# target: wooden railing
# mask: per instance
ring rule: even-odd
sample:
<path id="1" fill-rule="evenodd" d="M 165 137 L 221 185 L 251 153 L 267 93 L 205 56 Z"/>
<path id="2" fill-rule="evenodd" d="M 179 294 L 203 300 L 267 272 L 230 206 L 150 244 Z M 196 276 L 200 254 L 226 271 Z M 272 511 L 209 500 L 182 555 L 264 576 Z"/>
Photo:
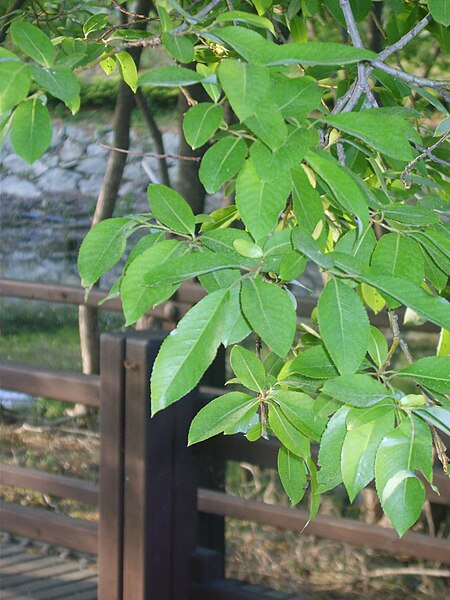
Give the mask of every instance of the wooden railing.
<path id="1" fill-rule="evenodd" d="M 250 444 L 237 436 L 217 437 L 192 449 L 186 447 L 187 430 L 193 415 L 211 397 L 221 392 L 225 373 L 223 353 L 216 359 L 199 388 L 174 406 L 150 418 L 149 383 L 152 366 L 166 331 L 102 335 L 100 376 L 89 376 L 9 363 L 0 363 L 1 386 L 5 388 L 100 408 L 100 486 L 88 482 L 9 465 L 2 465 L 2 483 L 98 505 L 100 518 L 98 524 L 32 508 L 2 503 L 2 528 L 11 533 L 99 555 L 99 600 L 200 600 L 204 599 L 257 600 L 266 595 L 224 579 L 225 518 L 230 517 L 280 528 L 301 531 L 308 517 L 305 511 L 243 499 L 225 493 L 224 464 L 228 461 L 243 461 L 269 468 L 275 468 L 278 444 L 274 439 Z M 319 515 L 308 527 L 307 534 L 375 549 L 396 555 L 450 564 L 450 547 L 446 540 L 411 532 L 401 538 L 392 530 L 350 519 Z M 83 302 L 83 295 L 75 288 L 1 281 L 0 294 L 75 304 Z M 197 285 L 185 285 L 171 304 L 160 307 L 157 315 L 170 327 L 203 293 Z M 450 485 L 448 479 L 436 472 L 436 482 L 441 492 L 440 497 L 428 488 L 428 498 L 432 503 L 450 504 Z M 303 304 L 302 312 L 310 313 L 312 302 Z M 111 307 L 104 303 L 103 308 L 121 308 L 115 300 Z"/>

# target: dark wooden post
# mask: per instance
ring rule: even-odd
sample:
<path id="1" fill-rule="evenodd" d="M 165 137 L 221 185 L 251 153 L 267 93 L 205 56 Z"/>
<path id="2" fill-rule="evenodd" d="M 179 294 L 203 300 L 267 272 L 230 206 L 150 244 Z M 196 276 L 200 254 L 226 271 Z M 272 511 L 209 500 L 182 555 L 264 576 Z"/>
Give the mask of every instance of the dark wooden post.
<path id="1" fill-rule="evenodd" d="M 197 516 L 196 505 L 197 483 L 195 464 L 191 452 L 187 447 L 187 431 L 192 415 L 192 397 L 186 397 L 175 405 L 150 418 L 150 394 L 149 383 L 152 366 L 166 333 L 154 331 L 127 336 L 126 352 L 126 369 L 124 499 L 124 561 L 123 600 L 187 600 L 189 588 L 189 567 L 192 554 L 196 546 Z"/>
<path id="2" fill-rule="evenodd" d="M 100 422 L 101 445 L 100 451 L 99 520 L 99 579 L 98 600 L 122 600 L 123 542 L 123 444 L 124 436 L 125 344 L 125 336 L 121 334 L 104 334 L 101 339 L 101 386 L 100 399 L 101 403 Z"/>

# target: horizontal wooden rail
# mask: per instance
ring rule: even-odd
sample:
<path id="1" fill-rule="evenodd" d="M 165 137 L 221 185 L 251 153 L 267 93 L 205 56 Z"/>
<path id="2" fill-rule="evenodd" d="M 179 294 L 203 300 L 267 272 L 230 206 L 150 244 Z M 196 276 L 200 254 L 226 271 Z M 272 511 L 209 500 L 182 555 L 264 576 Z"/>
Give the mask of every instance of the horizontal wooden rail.
<path id="1" fill-rule="evenodd" d="M 279 441 L 273 438 L 266 440 L 261 439 L 256 442 L 250 443 L 242 436 L 234 435 L 236 436 L 217 436 L 199 445 L 196 451 L 208 455 L 235 462 L 246 462 L 267 468 L 273 469 L 277 469 L 277 458 L 278 450 L 280 445 Z M 450 479 L 443 472 L 439 465 L 434 472 L 434 483 L 440 491 L 440 495 L 436 494 L 426 483 L 427 497 L 431 502 L 438 504 L 450 505 Z"/>
<path id="2" fill-rule="evenodd" d="M 96 523 L 70 517 L 41 509 L 32 508 L 4 502 L 0 502 L 1 524 L 1 530 L 22 537 L 46 542 L 50 544 L 97 555 L 98 548 L 97 535 L 98 528 Z"/>
<path id="3" fill-rule="evenodd" d="M 86 300 L 85 291 L 82 287 L 7 279 L 0 279 L 0 296 L 14 297 L 76 305 L 86 304 L 108 310 L 122 312 L 122 305 L 119 298 L 112 299 L 99 306 L 98 303 L 106 298 L 108 290 L 92 289 Z M 183 283 L 171 300 L 151 310 L 147 314 L 166 321 L 176 321 L 185 314 L 190 307 L 204 297 L 206 293 L 201 286 L 190 281 Z M 298 301 L 298 307 L 297 311 L 299 316 L 308 318 L 317 303 L 317 299 L 302 296 Z M 369 311 L 370 320 L 372 324 L 381 327 L 389 328 L 389 323 L 387 315 L 381 312 L 376 315 Z M 427 322 L 419 326 L 403 326 L 404 329 L 410 329 L 422 332 L 436 333 L 440 330 L 432 323 Z M 398 313 L 401 323 L 404 313 L 404 309 L 399 309 Z"/>
<path id="4" fill-rule="evenodd" d="M 63 371 L 0 361 L 0 383 L 2 388 L 21 392 L 36 396 L 42 396 L 66 402 L 83 404 L 89 406 L 100 407 L 100 377 L 96 375 L 84 375 L 79 373 Z"/>
<path id="5" fill-rule="evenodd" d="M 410 532 L 399 538 L 394 530 L 367 524 L 352 519 L 331 517 L 319 515 L 307 527 L 306 534 L 362 547 L 366 547 L 390 553 L 397 557 L 406 556 L 421 560 L 437 561 L 446 564 L 450 564 L 450 546 L 447 540 L 433 538 L 427 535 Z M 302 531 L 309 519 L 309 515 L 307 511 L 272 505 L 240 498 L 219 492 L 202 489 L 198 489 L 198 510 L 202 512 L 254 522 L 267 526 L 291 530 Z"/>
<path id="6" fill-rule="evenodd" d="M 63 498 L 70 498 L 86 504 L 97 505 L 98 501 L 98 485 L 88 481 L 70 477 L 48 473 L 39 470 L 29 469 L 3 463 L 0 466 L 0 484 L 29 489 Z"/>

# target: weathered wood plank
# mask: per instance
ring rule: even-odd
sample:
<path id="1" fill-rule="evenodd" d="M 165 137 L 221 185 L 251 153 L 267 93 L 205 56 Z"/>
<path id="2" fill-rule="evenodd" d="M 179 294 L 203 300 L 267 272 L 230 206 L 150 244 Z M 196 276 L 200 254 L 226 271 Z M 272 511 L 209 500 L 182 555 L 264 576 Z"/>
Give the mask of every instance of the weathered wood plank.
<path id="1" fill-rule="evenodd" d="M 0 466 L 0 484 L 7 485 L 33 490 L 63 498 L 70 498 L 88 504 L 96 505 L 98 501 L 98 486 L 91 482 L 84 480 L 53 474 L 38 470 L 25 468 L 3 463 Z"/>
<path id="2" fill-rule="evenodd" d="M 100 378 L 96 375 L 84 375 L 80 373 L 62 371 L 27 365 L 23 365 L 0 361 L 0 376 L 1 384 L 4 389 L 14 390 L 36 396 L 42 396 L 66 402 L 84 404 L 88 406 L 99 407 L 100 403 Z"/>
<path id="3" fill-rule="evenodd" d="M 0 508 L 2 516 L 1 530 L 20 536 L 36 540 L 44 541 L 52 544 L 93 554 L 97 554 L 97 523 L 76 519 L 44 510 L 0 502 Z"/>
<path id="4" fill-rule="evenodd" d="M 350 544 L 356 546 L 366 547 L 387 552 L 396 556 L 408 556 L 420 559 L 440 562 L 444 564 L 450 564 L 450 546 L 447 540 L 433 538 L 427 535 L 410 532 L 399 538 L 395 531 L 374 525 L 370 525 L 351 519 L 330 517 L 319 515 L 308 525 L 307 534 Z M 198 494 L 198 507 L 200 511 L 254 522 L 264 525 L 285 529 L 301 531 L 309 520 L 309 512 L 248 500 L 209 490 L 199 489 Z"/>

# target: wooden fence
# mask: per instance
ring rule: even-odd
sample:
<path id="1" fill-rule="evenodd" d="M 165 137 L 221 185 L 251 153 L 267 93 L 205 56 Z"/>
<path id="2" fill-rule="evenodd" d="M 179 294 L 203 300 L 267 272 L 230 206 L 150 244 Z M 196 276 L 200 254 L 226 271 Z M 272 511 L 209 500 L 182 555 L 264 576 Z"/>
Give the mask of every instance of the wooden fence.
<path id="1" fill-rule="evenodd" d="M 273 469 L 276 464 L 277 443 L 273 440 L 249 443 L 240 436 L 218 437 L 193 448 L 186 447 L 188 425 L 198 408 L 221 391 L 225 375 L 224 354 L 218 357 L 197 389 L 181 401 L 150 419 L 149 382 L 153 362 L 166 331 L 104 333 L 101 343 L 101 372 L 99 376 L 89 376 L 9 363 L 0 363 L 1 386 L 5 388 L 100 408 L 100 481 L 98 487 L 88 482 L 9 465 L 1 465 L 1 483 L 99 505 L 99 524 L 22 506 L 2 503 L 2 529 L 14 534 L 92 553 L 99 553 L 99 600 L 257 600 L 266 596 L 254 587 L 224 579 L 225 518 L 230 517 L 285 529 L 301 530 L 309 517 L 305 511 L 243 499 L 224 493 L 225 461 L 243 461 Z M 392 530 L 351 519 L 319 516 L 308 527 L 307 534 L 375 549 L 401 556 L 450 564 L 450 548 L 447 541 L 412 532 L 401 538 Z M 0 295 L 78 304 L 83 301 L 83 293 L 78 288 L 11 281 L 0 281 Z M 197 285 L 183 287 L 174 302 L 160 307 L 156 313 L 169 328 L 202 293 Z M 450 504 L 450 481 L 437 471 L 436 482 L 441 491 L 440 497 L 428 489 L 429 502 Z M 115 300 L 113 305 L 105 308 L 120 309 Z M 96 302 L 103 292 L 96 292 Z"/>

